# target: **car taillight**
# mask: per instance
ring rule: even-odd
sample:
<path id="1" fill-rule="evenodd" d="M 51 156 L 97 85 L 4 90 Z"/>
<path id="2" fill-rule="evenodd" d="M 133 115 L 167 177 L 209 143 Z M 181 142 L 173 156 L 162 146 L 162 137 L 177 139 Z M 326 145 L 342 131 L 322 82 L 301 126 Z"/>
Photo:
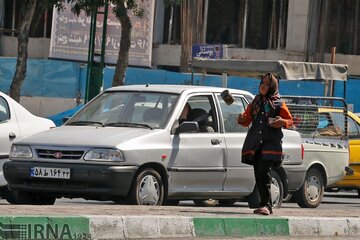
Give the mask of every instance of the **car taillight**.
<path id="1" fill-rule="evenodd" d="M 302 143 L 301 146 L 301 158 L 304 159 L 304 147 Z"/>

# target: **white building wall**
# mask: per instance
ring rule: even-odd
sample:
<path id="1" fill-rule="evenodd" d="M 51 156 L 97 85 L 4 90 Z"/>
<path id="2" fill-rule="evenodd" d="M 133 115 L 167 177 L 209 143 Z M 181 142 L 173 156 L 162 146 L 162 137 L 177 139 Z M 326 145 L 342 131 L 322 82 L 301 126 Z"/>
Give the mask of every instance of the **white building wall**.
<path id="1" fill-rule="evenodd" d="M 20 104 L 33 114 L 38 116 L 45 117 L 57 114 L 66 110 L 71 109 L 77 106 L 75 100 L 76 99 L 68 98 L 63 98 L 41 97 L 31 97 L 21 96 L 20 100 Z"/>
<path id="2" fill-rule="evenodd" d="M 28 51 L 28 57 L 31 58 L 48 58 L 49 54 L 50 40 L 49 38 L 29 38 Z M 13 57 L 17 56 L 17 42 L 18 42 L 16 37 L 6 36 L 2 35 L 1 37 L 0 35 L 0 56 L 9 57 Z"/>
<path id="3" fill-rule="evenodd" d="M 293 51 L 305 53 L 306 46 L 307 26 L 308 16 L 309 0 L 289 0 L 288 11 L 287 33 L 286 50 L 289 51 Z"/>

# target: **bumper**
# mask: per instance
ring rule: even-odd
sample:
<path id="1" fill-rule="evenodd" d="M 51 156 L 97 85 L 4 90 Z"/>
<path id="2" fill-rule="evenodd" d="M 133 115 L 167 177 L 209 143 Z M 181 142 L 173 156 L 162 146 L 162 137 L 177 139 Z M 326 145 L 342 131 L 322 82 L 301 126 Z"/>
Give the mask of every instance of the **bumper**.
<path id="1" fill-rule="evenodd" d="M 352 169 L 352 174 L 348 174 L 348 171 L 342 180 L 338 181 L 330 186 L 330 188 L 352 189 L 360 189 L 360 170 L 359 166 L 350 165 L 350 169 Z"/>
<path id="2" fill-rule="evenodd" d="M 7 184 L 7 183 L 4 176 L 3 171 L 3 167 L 4 163 L 9 161 L 8 156 L 1 156 L 0 154 L 0 187 L 6 186 Z"/>
<path id="3" fill-rule="evenodd" d="M 286 173 L 288 181 L 288 189 L 289 193 L 292 193 L 299 189 L 303 184 L 305 179 L 306 174 L 306 170 L 304 166 L 302 165 L 282 165 Z"/>
<path id="4" fill-rule="evenodd" d="M 36 192 L 44 192 L 61 197 L 79 197 L 101 199 L 110 199 L 113 197 L 123 197 L 128 194 L 131 184 L 138 167 L 136 166 L 119 166 L 92 164 L 43 163 L 37 162 L 13 161 L 9 161 L 4 164 L 3 168 L 5 177 L 10 188 L 16 190 L 22 190 Z M 37 167 L 60 168 L 69 168 L 71 173 L 70 179 L 36 178 L 30 176 L 30 168 L 35 166 Z"/>

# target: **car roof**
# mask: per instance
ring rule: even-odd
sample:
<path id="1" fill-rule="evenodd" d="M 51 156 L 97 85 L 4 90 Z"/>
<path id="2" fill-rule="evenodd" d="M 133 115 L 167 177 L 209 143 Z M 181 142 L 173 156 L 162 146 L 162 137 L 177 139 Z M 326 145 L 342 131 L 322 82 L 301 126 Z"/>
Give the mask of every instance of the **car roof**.
<path id="1" fill-rule="evenodd" d="M 194 92 L 211 92 L 220 93 L 226 89 L 227 89 L 232 93 L 242 94 L 247 95 L 254 96 L 250 92 L 242 90 L 236 89 L 207 86 L 182 85 L 172 85 L 150 84 L 142 84 L 140 85 L 130 85 L 114 87 L 107 89 L 106 92 L 115 91 L 145 91 L 156 92 L 173 93 L 180 94 L 186 91 L 187 92 L 189 93 Z"/>
<path id="2" fill-rule="evenodd" d="M 330 108 L 322 107 L 324 108 L 319 108 L 319 113 L 334 112 L 338 113 L 342 113 L 343 111 L 343 109 L 334 108 Z M 350 111 L 348 111 L 348 115 L 354 119 L 359 123 L 360 123 L 360 118 L 354 113 Z"/>

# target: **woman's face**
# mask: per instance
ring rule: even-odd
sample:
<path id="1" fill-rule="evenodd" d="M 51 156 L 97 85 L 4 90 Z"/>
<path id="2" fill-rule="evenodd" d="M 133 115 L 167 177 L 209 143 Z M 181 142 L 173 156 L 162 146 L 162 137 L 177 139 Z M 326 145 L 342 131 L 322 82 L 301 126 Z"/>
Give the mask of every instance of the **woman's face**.
<path id="1" fill-rule="evenodd" d="M 259 87 L 260 94 L 264 96 L 266 96 L 267 93 L 269 89 L 270 85 L 270 78 L 267 76 L 265 76 L 262 81 Z"/>

